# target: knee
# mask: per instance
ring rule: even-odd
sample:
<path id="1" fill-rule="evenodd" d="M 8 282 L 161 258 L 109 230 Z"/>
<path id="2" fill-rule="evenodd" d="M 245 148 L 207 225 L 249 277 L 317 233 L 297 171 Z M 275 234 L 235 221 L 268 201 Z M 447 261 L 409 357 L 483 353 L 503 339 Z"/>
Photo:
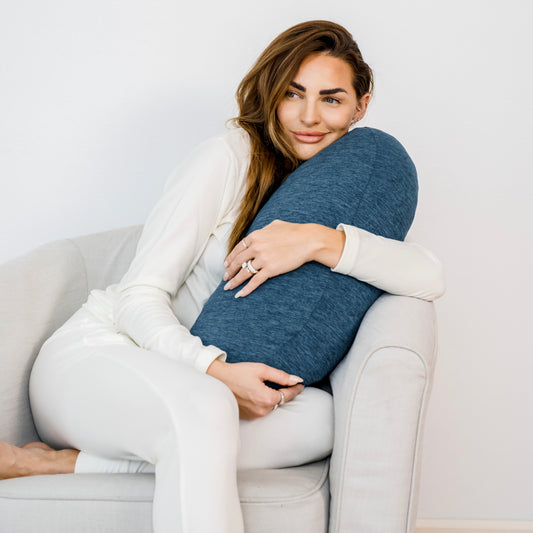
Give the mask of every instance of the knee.
<path id="1" fill-rule="evenodd" d="M 159 433 L 153 436 L 153 444 L 150 454 L 141 457 L 154 464 L 174 458 L 184 452 L 186 460 L 190 461 L 195 457 L 203 457 L 202 461 L 206 461 L 207 455 L 226 460 L 236 454 L 236 448 L 238 444 L 239 416 L 236 400 L 229 388 L 219 381 L 207 375 L 192 376 L 191 385 L 186 392 L 177 385 L 173 388 L 160 389 L 158 395 L 162 402 L 158 411 L 161 418 L 161 424 L 158 428 Z M 216 441 L 216 453 L 211 449 Z"/>
<path id="2" fill-rule="evenodd" d="M 170 422 L 190 433 L 197 431 L 203 434 L 238 431 L 239 414 L 237 402 L 231 390 L 222 382 L 208 375 L 197 375 L 186 394 L 175 389 L 164 391 L 164 401 L 170 417 Z"/>
<path id="3" fill-rule="evenodd" d="M 196 417 L 206 423 L 211 423 L 217 425 L 223 424 L 227 426 L 232 426 L 238 431 L 238 424 L 239 414 L 238 405 L 235 397 L 231 390 L 225 384 L 219 380 L 210 376 L 206 375 L 202 382 L 201 386 L 196 389 L 192 398 L 192 409 Z"/>
<path id="4" fill-rule="evenodd" d="M 279 409 L 263 418 L 250 421 L 241 421 L 241 452 L 239 458 L 239 469 L 276 468 L 282 468 L 304 464 L 322 459 L 331 453 L 333 442 L 333 406 L 332 397 L 327 393 L 321 390 L 308 387 L 293 400 Z"/>

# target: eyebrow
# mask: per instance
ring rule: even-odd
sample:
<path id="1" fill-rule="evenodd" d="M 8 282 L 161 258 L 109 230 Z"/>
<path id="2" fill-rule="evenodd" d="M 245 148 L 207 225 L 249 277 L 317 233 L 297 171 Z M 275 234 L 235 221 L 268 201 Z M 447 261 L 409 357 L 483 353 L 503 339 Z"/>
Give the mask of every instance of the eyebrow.
<path id="1" fill-rule="evenodd" d="M 347 93 L 346 89 L 340 88 L 335 88 L 333 89 L 327 89 L 319 91 L 320 96 L 321 95 L 332 95 L 341 92 Z M 293 81 L 294 82 L 290 82 L 290 85 L 295 88 L 303 92 L 306 92 L 306 88 L 299 84 Z"/>

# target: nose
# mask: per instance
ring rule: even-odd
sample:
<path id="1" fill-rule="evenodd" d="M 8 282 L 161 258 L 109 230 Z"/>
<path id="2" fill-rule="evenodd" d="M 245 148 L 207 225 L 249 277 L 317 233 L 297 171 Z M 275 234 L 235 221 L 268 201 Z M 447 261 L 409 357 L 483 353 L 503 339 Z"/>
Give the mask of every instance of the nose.
<path id="1" fill-rule="evenodd" d="M 308 127 L 318 124 L 320 122 L 320 118 L 318 109 L 316 103 L 310 99 L 307 99 L 302 107 L 301 112 L 300 118 L 303 124 Z"/>

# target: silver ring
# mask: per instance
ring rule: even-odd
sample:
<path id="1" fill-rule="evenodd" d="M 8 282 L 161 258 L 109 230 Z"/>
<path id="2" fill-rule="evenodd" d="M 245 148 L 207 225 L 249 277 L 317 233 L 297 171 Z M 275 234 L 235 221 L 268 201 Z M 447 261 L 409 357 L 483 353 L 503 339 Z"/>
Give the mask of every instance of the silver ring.
<path id="1" fill-rule="evenodd" d="M 280 390 L 279 389 L 280 396 L 280 400 L 278 403 L 274 405 L 272 410 L 274 411 L 275 410 L 279 407 L 285 404 L 285 397 L 284 393 Z"/>
<path id="2" fill-rule="evenodd" d="M 248 248 L 247 247 L 246 243 L 244 239 L 241 240 L 243 241 L 241 241 L 244 246 L 244 248 Z"/>
<path id="3" fill-rule="evenodd" d="M 252 266 L 251 261 L 253 260 L 250 260 L 246 262 L 243 262 L 242 267 L 243 269 L 247 269 L 249 273 L 253 275 L 259 272 Z"/>
<path id="4" fill-rule="evenodd" d="M 285 401 L 285 397 L 284 393 L 280 390 L 279 390 L 281 397 L 280 401 L 278 405 L 280 406 L 284 405 Z"/>

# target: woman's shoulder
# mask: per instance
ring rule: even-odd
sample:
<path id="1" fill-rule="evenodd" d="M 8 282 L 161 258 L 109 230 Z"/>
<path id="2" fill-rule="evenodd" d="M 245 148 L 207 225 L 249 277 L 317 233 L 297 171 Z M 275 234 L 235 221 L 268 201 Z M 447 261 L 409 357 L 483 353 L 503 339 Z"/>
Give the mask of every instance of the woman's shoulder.
<path id="1" fill-rule="evenodd" d="M 230 127 L 226 132 L 218 136 L 218 139 L 223 142 L 233 155 L 238 159 L 247 162 L 250 157 L 250 153 L 251 145 L 249 135 L 243 128 L 237 127 Z"/>
<path id="2" fill-rule="evenodd" d="M 248 133 L 244 129 L 237 127 L 232 127 L 223 133 L 207 138 L 195 147 L 192 153 L 196 157 L 202 159 L 208 158 L 212 160 L 217 159 L 221 159 L 232 160 L 240 170 L 245 170 L 248 166 L 250 158 L 251 145 Z"/>

